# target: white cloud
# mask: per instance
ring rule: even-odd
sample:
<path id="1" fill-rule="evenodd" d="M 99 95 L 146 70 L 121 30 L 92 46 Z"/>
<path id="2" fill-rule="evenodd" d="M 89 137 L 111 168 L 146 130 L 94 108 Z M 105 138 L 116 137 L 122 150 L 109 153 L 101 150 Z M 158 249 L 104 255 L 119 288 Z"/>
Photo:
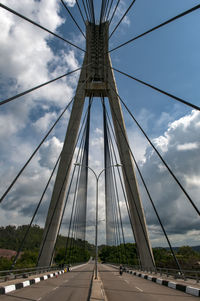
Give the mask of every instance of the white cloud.
<path id="1" fill-rule="evenodd" d="M 7 98 L 39 84 L 45 82 L 79 67 L 79 63 L 73 50 L 64 41 L 62 51 L 59 47 L 59 40 L 55 38 L 51 35 L 5 10 L 1 8 L 0 13 L 0 37 L 1 41 L 0 58 L 0 67 L 3 75 L 0 79 L 0 83 L 2 94 L 1 99 Z M 60 113 L 62 108 L 67 104 L 72 97 L 79 73 L 74 74 L 69 77 L 64 78 L 45 87 L 39 89 L 6 105 L 1 107 L 0 118 L 0 136 L 1 152 L 0 157 L 1 171 L 1 181 L 0 190 L 2 194 L 12 181 L 41 140 L 43 136 L 57 118 Z M 1 214 L 3 224 L 11 221 L 18 223 L 28 222 L 27 216 L 32 214 L 36 204 L 39 198 L 62 147 L 62 142 L 60 136 L 63 139 L 66 128 L 66 123 L 68 117 L 67 112 L 63 118 L 64 120 L 57 125 L 53 132 L 53 137 L 46 141 L 9 193 L 3 203 Z M 12 0 L 7 0 L 1 2 L 56 33 L 59 27 L 65 21 L 59 16 L 60 2 L 53 0 L 43 0 L 39 1 L 33 0 L 16 1 Z M 50 47 L 53 38 L 58 47 L 54 49 Z M 49 200 L 50 194 L 49 189 L 44 200 Z M 44 205 L 43 210 L 44 215 L 48 205 Z M 9 211 L 11 207 L 15 208 L 15 212 Z M 5 213 L 9 219 L 4 219 Z"/>
<path id="2" fill-rule="evenodd" d="M 63 145 L 64 144 L 55 137 L 51 138 L 51 139 L 44 143 L 43 147 L 40 150 L 40 158 L 39 162 L 41 166 L 51 169 L 53 168 L 55 163 L 58 158 L 58 157 L 61 152 Z"/>
<path id="3" fill-rule="evenodd" d="M 195 142 L 191 143 L 185 143 L 181 145 L 177 145 L 177 150 L 182 151 L 190 150 L 194 149 L 198 149 L 199 145 L 199 143 Z"/>
<path id="4" fill-rule="evenodd" d="M 190 203 L 176 183 L 169 174 L 164 166 L 160 161 L 157 155 L 148 147 L 145 154 L 146 160 L 142 167 L 142 172 L 150 192 L 155 203 L 163 223 L 174 245 L 179 244 L 179 245 L 187 243 L 195 244 L 196 240 L 190 236 L 191 231 L 199 231 L 199 217 Z M 200 157 L 199 130 L 198 125 L 200 118 L 200 113 L 196 111 L 192 111 L 191 113 L 169 124 L 167 131 L 161 136 L 155 139 L 154 142 L 162 154 L 165 160 L 195 203 L 199 209 L 200 206 L 198 196 L 200 193 L 200 168 L 199 163 Z M 147 220 L 151 233 L 152 227 L 160 230 L 158 223 L 149 202 L 148 203 L 142 187 L 142 195 L 145 202 L 145 211 L 147 216 Z M 153 238 L 153 243 L 158 245 L 158 238 L 152 232 Z"/>
<path id="5" fill-rule="evenodd" d="M 47 42 L 53 37 L 46 32 L 23 20 L 2 9 L 1 12 L 1 27 L 5 29 L 0 32 L 1 45 L 0 56 L 0 67 L 4 76 L 4 81 L 13 80 L 12 87 L 9 91 L 9 96 L 23 91 L 34 86 L 47 81 L 70 70 L 78 68 L 78 63 L 73 50 L 67 51 L 60 51 L 60 53 L 55 55 Z M 45 26 L 54 32 L 64 21 L 59 15 L 59 4 L 56 0 L 28 1 L 15 1 L 9 0 L 3 2 L 7 5 Z M 45 87 L 33 92 L 26 96 L 26 99 L 33 99 L 41 102 L 41 100 L 51 102 L 58 106 L 62 106 L 72 97 L 73 91 L 71 87 L 72 82 L 66 78 L 62 79 Z M 72 78 L 77 79 L 76 74 Z M 67 45 L 63 41 L 63 46 Z M 51 72 L 49 68 L 51 65 Z"/>
<path id="6" fill-rule="evenodd" d="M 65 0 L 65 2 L 66 2 L 68 6 L 73 7 L 76 3 L 76 1 L 74 0 Z"/>
<path id="7" fill-rule="evenodd" d="M 56 51 L 50 47 L 51 36 L 45 32 L 1 9 L 0 26 L 4 29 L 0 31 L 1 46 L 0 55 L 0 67 L 5 77 L 1 83 L 2 87 L 6 85 L 7 97 L 77 68 L 79 64 L 75 51 L 63 45 L 64 49 Z M 1 194 L 25 162 L 41 139 L 41 132 L 45 132 L 55 120 L 59 111 L 71 98 L 76 85 L 78 72 L 72 76 L 61 80 L 19 99 L 3 108 L 0 114 L 1 160 Z M 174 243 L 192 242 L 196 244 L 199 231 L 199 222 L 192 207 L 187 201 L 147 143 L 140 135 L 130 129 L 128 134 L 131 146 L 137 159 L 142 162 L 142 171 L 158 208 L 162 219 Z M 199 140 L 200 114 L 194 110 L 191 113 L 177 120 L 172 122 L 172 116 L 163 111 L 157 122 L 158 126 L 171 122 L 165 132 L 153 141 L 199 207 L 198 198 L 200 193 Z M 28 222 L 28 217 L 33 211 L 62 147 L 62 141 L 65 130 L 64 124 L 68 118 L 65 118 L 58 131 L 54 131 L 52 136 L 43 146 L 16 186 L 11 192 L 3 205 L 1 215 L 3 225 L 9 222 L 19 223 Z M 56 32 L 64 21 L 59 14 L 59 1 L 53 0 L 43 0 L 39 1 L 29 0 L 8 0 L 1 2 Z M 91 136 L 90 165 L 97 173 L 102 170 L 103 162 L 103 131 L 95 124 L 96 128 Z M 149 205 L 145 202 L 145 209 L 154 244 L 159 245 L 160 233 L 157 222 Z M 88 192 L 90 205 L 88 214 L 89 222 L 94 223 L 95 179 L 91 174 L 89 178 L 90 188 Z M 99 215 L 101 220 L 105 217 L 104 198 L 104 182 L 102 177 L 99 184 Z M 144 127 L 148 127 L 150 119 L 156 117 L 143 109 L 139 116 L 139 120 L 145 121 Z M 49 201 L 53 184 L 45 197 L 45 202 Z M 121 204 L 123 216 L 127 217 L 125 205 Z M 121 7 L 118 13 L 118 21 L 125 9 Z M 73 6 L 76 2 L 73 0 L 67 0 L 68 5 Z M 83 43 L 79 36 L 74 36 L 76 42 Z M 47 209 L 47 202 L 42 208 L 44 215 Z M 145 199 L 145 194 L 142 190 L 142 195 Z M 104 223 L 99 226 L 104 229 Z M 130 22 L 125 19 L 125 23 Z"/>
<path id="8" fill-rule="evenodd" d="M 45 115 L 38 119 L 37 120 L 34 124 L 33 122 L 33 127 L 39 132 L 45 133 L 50 127 L 50 125 L 52 125 L 55 120 L 57 116 L 58 115 L 54 112 L 48 112 L 50 113 L 46 113 Z"/>
<path id="9" fill-rule="evenodd" d="M 98 128 L 96 128 L 95 131 L 96 134 L 102 135 L 103 133 L 102 129 Z"/>

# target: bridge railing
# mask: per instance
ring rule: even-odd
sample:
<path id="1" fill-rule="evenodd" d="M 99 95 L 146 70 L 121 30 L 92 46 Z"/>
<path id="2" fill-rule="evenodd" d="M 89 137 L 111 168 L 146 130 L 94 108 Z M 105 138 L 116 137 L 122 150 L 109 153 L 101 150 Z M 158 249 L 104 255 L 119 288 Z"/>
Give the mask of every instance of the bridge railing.
<path id="1" fill-rule="evenodd" d="M 67 269 L 68 265 L 69 264 L 61 264 L 63 265 L 59 265 L 40 267 L 27 267 L 19 269 L 4 270 L 0 271 L 0 283 L 3 282 L 15 279 L 22 278 L 27 278 L 32 275 L 36 275 L 41 274 L 52 271 L 57 271 L 63 269 Z M 82 262 L 78 263 L 76 263 L 70 264 L 71 268 L 72 266 L 76 266 L 84 263 Z"/>
<path id="2" fill-rule="evenodd" d="M 200 279 L 200 270 L 181 270 L 181 273 L 179 269 L 166 268 L 162 268 L 158 267 L 154 268 L 150 267 L 141 267 L 137 265 L 123 265 L 126 270 L 132 270 L 157 275 L 168 277 L 172 277 L 175 279 L 183 279 L 185 282 L 187 279 L 191 279 L 196 280 L 197 283 L 199 283 Z M 112 262 L 112 266 L 114 266 L 117 268 L 120 266 Z"/>
<path id="3" fill-rule="evenodd" d="M 8 270 L 4 270 L 0 271 L 0 282 L 2 282 L 14 279 L 21 278 L 27 278 L 32 275 L 41 274 L 46 272 L 58 270 L 59 268 L 59 266 L 47 266 L 45 267 L 37 267 L 25 268 Z"/>
<path id="4" fill-rule="evenodd" d="M 181 270 L 169 268 L 162 268 L 158 267 L 154 268 L 143 267 L 135 266 L 127 266 L 127 268 L 133 269 L 139 271 L 145 272 L 157 275 L 158 274 L 161 276 L 169 277 L 170 276 L 174 277 L 176 279 L 182 279 L 186 281 L 188 279 L 192 279 L 196 280 L 197 283 L 199 283 L 200 277 L 200 270 L 184 270 L 186 269 Z"/>

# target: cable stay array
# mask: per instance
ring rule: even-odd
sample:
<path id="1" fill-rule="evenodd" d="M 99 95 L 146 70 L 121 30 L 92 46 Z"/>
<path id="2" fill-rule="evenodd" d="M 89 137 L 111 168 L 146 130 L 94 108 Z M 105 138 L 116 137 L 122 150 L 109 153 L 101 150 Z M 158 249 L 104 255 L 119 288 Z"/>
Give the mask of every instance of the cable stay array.
<path id="1" fill-rule="evenodd" d="M 128 13 L 131 8 L 135 2 L 137 0 L 133 0 L 123 15 L 113 30 L 109 36 L 108 40 L 109 39 L 110 39 L 121 23 Z"/>
<path id="2" fill-rule="evenodd" d="M 88 164 L 89 142 L 90 115 L 90 110 L 91 106 L 90 105 L 88 113 L 85 128 L 85 134 L 82 149 L 82 153 L 79 160 L 78 156 L 75 162 L 80 162 L 79 166 L 75 165 L 75 167 L 78 167 L 78 173 L 75 185 L 74 194 L 70 219 L 66 244 L 65 251 L 65 263 L 71 263 L 71 256 L 73 247 L 71 243 L 76 243 L 77 239 L 82 241 L 84 247 L 86 236 L 86 219 L 87 203 L 88 171 L 88 167 L 87 169 Z M 91 104 L 91 99 L 89 103 Z M 71 241 L 70 239 L 71 236 Z"/>
<path id="3" fill-rule="evenodd" d="M 38 263 L 42 253 L 51 227 L 62 191 L 66 182 L 67 176 L 73 162 L 80 163 L 74 165 L 70 174 L 70 181 L 67 187 L 64 205 L 64 209 L 59 224 L 59 228 L 56 242 L 51 253 L 51 260 L 52 262 L 57 245 L 57 241 L 65 220 L 66 219 L 68 225 L 64 255 L 64 263 L 67 264 L 73 263 L 75 255 L 80 247 L 85 250 L 87 226 L 88 188 L 89 186 L 88 179 L 90 136 L 90 126 L 91 108 L 95 95 L 88 96 L 88 104 L 81 122 L 80 128 L 69 164 L 65 168 L 65 172 L 64 179 L 61 185 L 56 202 L 46 229 L 43 234 L 43 240 L 38 257 Z M 126 213 L 132 233 L 132 238 L 136 237 L 134 226 L 131 221 L 131 212 L 128 198 L 126 192 L 126 185 L 131 186 L 129 177 L 125 168 L 119 166 L 118 164 L 120 156 L 118 150 L 116 134 L 107 109 L 104 94 L 101 98 L 103 122 L 104 156 L 105 188 L 106 246 L 116 246 L 118 254 L 119 262 L 129 265 L 129 261 L 127 254 L 126 228 L 122 211 L 122 203 L 125 205 Z M 106 22 L 111 25 L 119 8 L 120 0 L 101 0 L 100 11 L 99 17 L 95 12 L 94 0 L 75 0 L 81 20 L 85 27 L 88 23 L 101 25 Z M 128 113 L 131 118 L 140 130 L 161 161 L 197 214 L 200 215 L 200 211 L 195 203 L 180 181 L 162 155 L 139 123 L 126 103 L 122 99 L 108 80 L 109 89 L 113 90 L 122 105 Z M 157 207 L 156 206 L 137 161 L 116 115 L 114 117 L 120 130 L 124 136 L 123 139 L 127 145 L 148 198 L 170 250 L 176 265 L 182 275 L 182 270 L 168 235 Z M 43 145 L 63 116 L 73 104 L 75 96 L 65 107 L 55 121 L 23 166 L 14 178 L 0 199 L 0 204 L 6 198 L 19 178 Z M 47 190 L 52 182 L 54 174 L 60 163 L 61 153 L 55 163 L 38 203 L 37 203 L 30 222 L 18 249 L 11 268 L 14 269 L 20 254 L 23 249 L 31 228 L 40 208 Z M 200 107 L 186 100 L 168 92 L 125 72 L 113 67 L 104 64 L 103 67 L 110 68 L 114 71 L 126 77 L 152 89 L 160 93 L 193 109 L 200 111 Z M 196 5 L 135 37 L 113 48 L 104 54 L 107 56 L 114 51 L 131 43 L 138 39 L 147 35 L 199 9 L 200 5 Z M 88 64 L 66 73 L 1 101 L 0 106 L 26 95 L 34 91 L 83 69 L 92 64 Z M 85 50 L 68 40 L 5 5 L 0 3 L 0 7 L 21 18 L 61 40 L 71 46 L 86 53 Z M 145 231 L 145 226 L 141 217 L 140 212 L 131 189 L 130 188 L 131 195 L 135 210 L 137 216 L 145 239 L 145 243 L 151 257 L 152 265 L 156 268 L 148 236 Z M 79 31 L 86 40 L 86 36 L 79 23 L 67 5 L 65 0 L 60 0 L 63 7 Z M 127 15 L 134 6 L 136 0 L 133 0 L 129 5 L 110 33 L 108 39 L 109 40 L 117 30 Z M 80 89 L 86 84 L 90 76 L 89 74 L 79 88 Z M 136 243 L 138 262 L 140 265 L 140 256 L 138 247 Z M 115 112 L 110 101 L 110 111 Z M 73 154 L 78 147 L 77 156 Z"/>
<path id="4" fill-rule="evenodd" d="M 157 87 L 143 81 L 137 78 L 132 76 L 133 75 L 128 74 L 113 67 L 112 68 L 113 70 L 123 75 L 140 83 L 157 91 L 165 95 L 170 97 L 171 98 L 188 106 L 196 110 L 199 110 L 200 112 L 200 107 L 179 97 L 176 96 Z M 108 66 L 107 66 L 108 68 L 110 67 Z"/>
<path id="5" fill-rule="evenodd" d="M 112 245 L 119 246 L 118 250 L 120 254 L 119 255 L 120 262 L 124 262 L 124 260 L 127 265 L 126 246 L 125 239 L 124 230 L 120 205 L 119 198 L 118 185 L 116 177 L 115 170 L 114 166 L 116 166 L 117 162 L 113 157 L 111 149 L 111 144 L 110 137 L 108 132 L 108 128 L 105 107 L 104 100 L 102 101 L 103 107 L 103 113 L 104 135 L 104 157 L 105 179 L 105 196 L 106 218 L 106 244 L 112 246 Z M 123 253 L 126 256 L 123 259 Z"/>
<path id="6" fill-rule="evenodd" d="M 38 262 L 40 258 L 44 247 L 45 243 L 46 240 L 52 223 L 56 210 L 57 206 L 62 190 L 65 183 L 66 177 L 70 168 L 72 160 L 73 160 L 73 156 L 72 156 L 68 166 L 66 167 L 66 171 L 65 176 L 60 189 L 57 200 L 52 213 L 49 224 L 48 225 L 46 233 L 44 233 L 44 236 L 43 243 L 40 250 L 38 258 Z M 77 143 L 80 139 L 82 131 L 84 134 L 85 132 L 84 127 L 85 129 L 85 123 L 87 116 L 89 109 L 90 111 L 90 105 L 92 104 L 89 104 L 87 110 L 83 119 L 82 125 L 81 125 L 79 133 L 76 141 L 77 141 L 75 146 L 74 149 L 74 153 Z M 68 191 L 65 203 L 65 208 L 66 206 L 66 202 L 68 201 L 68 197 L 70 192 L 70 189 L 68 189 Z M 60 223 L 60 227 L 61 227 L 62 219 L 64 215 L 64 210 L 63 213 Z M 69 188 L 71 188 L 71 184 L 70 182 Z M 83 141 L 82 138 L 81 141 Z M 53 252 L 52 255 L 53 257 Z M 84 135 L 83 133 L 82 135 Z M 79 155 L 79 152 L 78 153 Z"/>
<path id="7" fill-rule="evenodd" d="M 141 179 L 149 200 L 152 206 L 157 218 L 164 235 L 167 241 L 169 247 L 174 259 L 176 265 L 180 272 L 182 273 L 180 264 L 179 263 L 172 246 L 168 236 L 165 229 L 155 205 L 145 181 L 141 171 L 133 153 L 132 149 L 131 149 L 129 144 L 127 140 L 126 140 L 133 159 L 137 170 L 139 175 Z M 115 141 L 115 143 L 117 143 L 113 127 L 109 117 L 109 115 L 106 109 L 106 114 L 109 124 L 108 130 L 110 138 L 111 136 L 110 132 L 112 132 L 113 137 Z M 121 186 L 122 184 L 124 198 L 126 202 L 126 206 L 129 217 L 129 220 L 131 224 L 130 214 L 130 211 L 128 207 L 128 203 L 127 200 L 123 186 L 121 178 L 120 177 Z M 115 155 L 115 159 L 116 161 L 116 155 L 114 151 L 113 143 L 111 138 L 111 143 L 113 151 L 113 152 Z M 132 230 L 135 237 L 133 225 L 132 228 Z"/>
<path id="8" fill-rule="evenodd" d="M 117 2 L 114 9 L 110 19 L 109 21 L 109 25 L 110 25 L 115 15 L 117 10 L 120 3 L 120 0 L 117 0 Z"/>
<path id="9" fill-rule="evenodd" d="M 79 12 L 83 22 L 86 27 L 86 20 L 84 18 L 82 10 L 79 4 L 78 0 L 76 0 L 76 2 L 78 9 Z"/>
<path id="10" fill-rule="evenodd" d="M 29 22 L 30 23 L 31 23 L 37 27 L 38 27 L 54 36 L 61 40 L 78 49 L 82 51 L 83 52 L 85 52 L 85 50 L 76 45 L 68 40 L 67 40 L 64 38 L 53 32 L 41 25 L 26 17 L 12 9 L 0 3 L 0 7 L 1 7 L 6 10 Z"/>
<path id="11" fill-rule="evenodd" d="M 50 176 L 43 191 L 40 199 L 37 205 L 30 222 L 22 240 L 15 256 L 11 267 L 12 270 L 15 266 L 19 257 L 20 253 L 23 249 L 24 245 L 34 221 L 37 214 L 39 210 L 47 190 L 49 186 L 56 169 L 60 160 L 60 156 L 62 155 L 59 155 L 58 159 L 57 159 Z M 78 151 L 76 160 L 78 161 L 79 160 L 80 152 L 81 152 L 85 135 L 85 128 L 84 131 L 82 126 L 77 140 L 77 144 L 78 144 L 78 140 L 81 140 L 80 142 L 80 146 Z M 71 179 L 66 197 L 65 207 L 66 209 L 66 206 L 70 191 L 71 191 L 72 181 L 73 181 L 76 167 L 74 166 Z M 84 123 L 86 118 L 86 114 L 83 120 L 83 125 Z M 60 228 L 63 218 L 63 216 L 62 216 L 60 224 Z M 80 139 L 81 133 L 83 130 L 82 137 L 81 139 Z M 65 210 L 64 208 L 63 214 L 64 215 Z M 39 261 L 39 256 L 38 259 Z"/>
<path id="12" fill-rule="evenodd" d="M 0 105 L 6 104 L 7 103 L 15 99 L 23 96 L 29 93 L 42 87 L 47 85 L 60 79 L 67 76 L 72 74 L 82 69 L 82 67 L 78 68 L 74 70 L 60 76 L 44 83 L 36 86 L 32 88 L 20 93 L 16 95 L 1 101 L 0 100 Z M 86 65 L 89 66 L 89 65 L 90 64 Z"/>
<path id="13" fill-rule="evenodd" d="M 13 180 L 9 186 L 1 197 L 0 199 L 0 203 L 2 202 L 12 188 L 13 186 L 21 175 L 25 169 L 34 157 L 47 138 L 50 134 L 54 128 L 60 120 L 64 114 L 73 102 L 74 100 L 74 96 L 64 109 L 55 122 L 44 137 L 34 151 L 24 165 Z M 79 87 L 80 90 L 85 83 L 85 82 Z"/>
<path id="14" fill-rule="evenodd" d="M 9 186 L 1 197 L 0 199 L 0 203 L 1 203 L 10 191 L 14 185 L 25 169 L 34 157 L 47 138 L 50 134 L 56 125 L 60 120 L 71 104 L 72 104 L 73 100 L 74 99 L 72 99 L 65 108 L 59 116 L 55 122 L 44 137 L 39 144 L 35 149 L 29 158 L 20 170 Z"/>
<path id="15" fill-rule="evenodd" d="M 73 21 L 81 33 L 86 40 L 86 37 L 82 30 L 75 19 L 70 11 L 67 6 L 64 2 L 65 1 L 61 0 L 61 2 L 70 16 Z"/>
<path id="16" fill-rule="evenodd" d="M 141 126 L 135 118 L 132 113 L 129 109 L 125 103 L 118 94 L 116 94 L 117 96 L 120 100 L 122 104 L 125 108 L 138 127 L 141 131 L 158 156 L 168 171 L 174 179 L 182 191 L 193 207 L 197 213 L 199 215 L 200 215 L 200 211 L 199 210 L 195 204 L 192 199 L 183 186 L 173 172 L 162 156 L 158 150 L 149 138 L 148 136 Z M 116 93 L 112 85 L 109 83 L 110 86 L 112 90 Z"/>

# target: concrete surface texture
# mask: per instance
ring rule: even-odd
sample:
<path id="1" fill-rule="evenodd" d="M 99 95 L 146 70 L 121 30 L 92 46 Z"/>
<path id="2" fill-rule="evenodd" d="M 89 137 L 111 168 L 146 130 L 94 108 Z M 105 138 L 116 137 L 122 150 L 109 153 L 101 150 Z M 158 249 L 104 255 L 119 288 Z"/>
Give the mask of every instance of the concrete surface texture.
<path id="1" fill-rule="evenodd" d="M 123 301 L 121 300 L 131 301 L 135 300 L 140 301 L 179 301 L 183 300 L 187 301 L 198 300 L 197 297 L 193 296 L 177 290 L 164 286 L 158 284 L 148 280 L 144 279 L 125 273 L 121 277 L 118 272 L 115 268 L 105 265 L 99 265 L 99 273 L 102 281 L 106 296 L 108 301 Z"/>
<path id="2" fill-rule="evenodd" d="M 94 262 L 93 262 L 78 267 L 78 268 L 72 270 L 71 272 L 63 274 L 58 277 L 51 278 L 45 281 L 40 282 L 32 285 L 28 287 L 14 291 L 5 295 L 0 295 L 0 301 L 17 301 L 21 300 L 38 301 L 42 300 L 47 301 L 64 301 L 68 300 L 79 301 L 84 301 L 88 300 L 88 297 L 90 288 L 91 278 L 93 274 Z"/>

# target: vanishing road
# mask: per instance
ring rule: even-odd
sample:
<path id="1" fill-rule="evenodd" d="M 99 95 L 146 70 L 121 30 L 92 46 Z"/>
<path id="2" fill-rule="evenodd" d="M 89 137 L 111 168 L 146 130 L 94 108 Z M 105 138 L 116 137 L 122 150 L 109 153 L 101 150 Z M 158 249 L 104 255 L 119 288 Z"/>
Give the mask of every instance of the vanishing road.
<path id="1" fill-rule="evenodd" d="M 88 299 L 89 290 L 94 267 L 94 261 L 72 270 L 70 273 L 65 273 L 56 277 L 43 281 L 25 288 L 20 289 L 8 294 L 4 295 L 0 295 L 0 300 L 3 301 L 41 301 L 65 301 L 69 300 L 78 301 L 87 301 Z"/>
<path id="2" fill-rule="evenodd" d="M 70 272 L 60 275 L 56 278 L 51 278 L 25 288 L 20 289 L 5 295 L 0 295 L 0 300 L 3 301 L 88 301 L 91 280 L 92 278 L 94 266 L 94 262 L 90 262 L 78 267 Z M 157 284 L 153 282 L 124 273 L 121 277 L 117 270 L 107 265 L 99 264 L 99 274 L 103 283 L 103 287 L 108 301 L 188 301 L 198 300 L 198 298 L 170 288 Z M 99 298 L 94 300 L 100 300 Z"/>
<path id="3" fill-rule="evenodd" d="M 160 301 L 193 301 L 198 300 L 198 298 L 184 293 L 155 283 L 129 274 L 124 273 L 121 277 L 116 269 L 109 266 L 100 264 L 99 267 L 100 276 L 103 283 L 104 290 L 107 297 L 108 301 Z"/>

